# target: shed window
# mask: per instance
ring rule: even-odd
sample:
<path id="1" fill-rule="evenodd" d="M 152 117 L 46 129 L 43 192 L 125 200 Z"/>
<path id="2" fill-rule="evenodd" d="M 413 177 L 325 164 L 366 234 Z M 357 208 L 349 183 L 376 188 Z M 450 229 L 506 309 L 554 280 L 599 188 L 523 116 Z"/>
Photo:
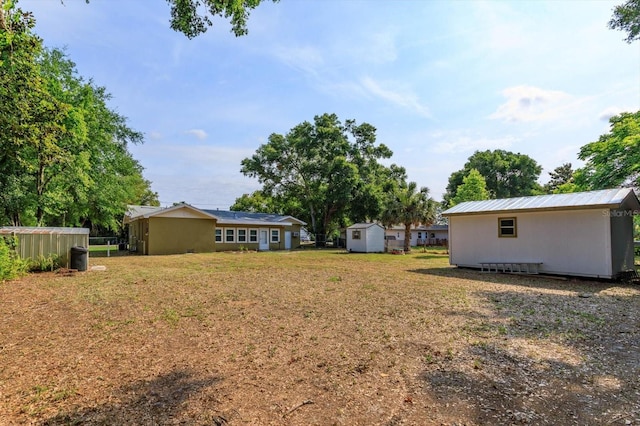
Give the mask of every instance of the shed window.
<path id="1" fill-rule="evenodd" d="M 359 230 L 352 230 L 352 239 L 355 240 L 360 240 L 361 238 L 361 231 Z"/>
<path id="2" fill-rule="evenodd" d="M 271 243 L 279 243 L 280 241 L 280 230 L 278 229 L 272 229 L 271 232 Z"/>
<path id="3" fill-rule="evenodd" d="M 498 218 L 499 226 L 499 237 L 513 238 L 517 237 L 517 221 L 515 217 L 508 218 Z"/>
<path id="4" fill-rule="evenodd" d="M 225 231 L 225 242 L 228 243 L 233 243 L 235 240 L 235 229 L 233 228 L 226 228 Z"/>
<path id="5" fill-rule="evenodd" d="M 247 230 L 245 229 L 238 229 L 237 232 L 237 242 L 239 243 L 243 243 L 247 242 Z"/>
<path id="6" fill-rule="evenodd" d="M 249 232 L 249 242 L 252 243 L 257 243 L 258 241 L 258 230 L 256 229 L 250 229 Z"/>
<path id="7" fill-rule="evenodd" d="M 222 236 L 222 229 L 215 229 L 215 242 L 221 242 L 223 241 Z"/>

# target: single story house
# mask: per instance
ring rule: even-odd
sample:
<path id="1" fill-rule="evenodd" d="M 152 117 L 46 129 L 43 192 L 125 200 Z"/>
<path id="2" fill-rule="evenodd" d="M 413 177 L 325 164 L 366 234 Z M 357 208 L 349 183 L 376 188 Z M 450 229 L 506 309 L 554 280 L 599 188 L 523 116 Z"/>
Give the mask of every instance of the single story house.
<path id="1" fill-rule="evenodd" d="M 411 246 L 446 246 L 448 238 L 448 225 L 430 225 L 428 226 L 422 225 L 411 227 Z M 385 236 L 387 240 L 397 240 L 404 241 L 405 235 L 405 229 L 404 225 L 395 225 L 385 229 Z"/>
<path id="2" fill-rule="evenodd" d="M 182 203 L 167 208 L 148 206 L 129 206 L 124 219 L 124 224 L 128 225 L 129 241 L 129 251 L 145 255 L 158 255 L 203 252 L 215 252 L 215 234 L 217 218 L 209 213 L 187 204 Z"/>
<path id="3" fill-rule="evenodd" d="M 203 210 L 217 218 L 215 234 L 216 251 L 238 250 L 242 248 L 261 251 L 272 250 L 288 250 L 301 247 L 301 228 L 307 223 L 292 216 L 287 216 L 263 213 L 211 210 Z"/>
<path id="4" fill-rule="evenodd" d="M 379 252 L 381 253 L 385 251 L 385 243 L 384 228 L 380 225 L 376 223 L 358 223 L 348 227 L 346 230 L 346 249 L 350 252 L 370 253 L 375 252 Z"/>
<path id="5" fill-rule="evenodd" d="M 168 208 L 149 206 L 130 206 L 123 220 L 129 231 L 129 250 L 141 254 L 175 254 L 193 252 L 207 252 L 241 250 L 276 250 L 300 247 L 300 227 L 307 224 L 293 217 L 262 213 L 239 212 L 201 209 L 182 203 Z"/>
<path id="6" fill-rule="evenodd" d="M 478 201 L 460 203 L 441 214 L 449 219 L 449 249 L 450 263 L 456 266 L 482 268 L 491 264 L 501 264 L 510 268 L 522 264 L 534 265 L 541 273 L 611 279 L 616 278 L 623 272 L 634 268 L 633 215 L 640 213 L 640 203 L 632 188 L 623 188 L 564 194 L 558 194 Z"/>

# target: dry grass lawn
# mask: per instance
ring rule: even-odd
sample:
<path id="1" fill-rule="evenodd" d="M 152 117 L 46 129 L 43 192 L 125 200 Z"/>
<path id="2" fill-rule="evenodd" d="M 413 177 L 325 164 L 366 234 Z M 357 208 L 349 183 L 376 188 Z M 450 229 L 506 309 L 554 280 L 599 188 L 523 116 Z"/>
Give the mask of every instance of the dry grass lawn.
<path id="1" fill-rule="evenodd" d="M 191 254 L 179 256 L 92 258 L 90 264 L 107 266 L 107 270 L 66 276 L 47 272 L 0 285 L 0 424 L 263 425 L 451 425 L 501 424 L 584 425 L 640 424 L 640 287 L 616 283 L 486 274 L 449 267 L 446 255 L 430 252 L 399 256 L 309 250 L 292 252 Z"/>

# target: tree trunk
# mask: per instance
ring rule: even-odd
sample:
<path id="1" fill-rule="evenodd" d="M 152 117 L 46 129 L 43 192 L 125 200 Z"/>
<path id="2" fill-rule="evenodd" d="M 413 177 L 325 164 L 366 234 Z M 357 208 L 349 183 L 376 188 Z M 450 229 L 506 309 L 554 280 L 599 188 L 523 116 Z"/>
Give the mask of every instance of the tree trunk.
<path id="1" fill-rule="evenodd" d="M 407 253 L 411 251 L 411 223 L 405 223 L 404 248 L 404 253 L 405 251 Z"/>

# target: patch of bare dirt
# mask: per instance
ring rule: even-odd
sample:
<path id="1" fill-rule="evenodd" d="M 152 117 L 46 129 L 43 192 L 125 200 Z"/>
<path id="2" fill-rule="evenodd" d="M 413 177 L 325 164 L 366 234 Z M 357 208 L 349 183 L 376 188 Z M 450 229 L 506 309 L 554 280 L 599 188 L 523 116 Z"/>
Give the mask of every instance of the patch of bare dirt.
<path id="1" fill-rule="evenodd" d="M 306 425 L 486 425 L 503 424 L 562 425 L 640 425 L 640 287 L 593 281 L 564 281 L 508 275 L 490 275 L 448 268 L 446 256 L 434 253 L 416 253 L 404 256 L 345 254 L 341 252 L 311 250 L 291 253 L 201 254 L 178 256 L 106 258 L 91 260 L 107 267 L 106 271 L 78 273 L 70 277 L 52 273 L 35 275 L 0 285 L 0 424 L 65 425 L 69 424 Z"/>

